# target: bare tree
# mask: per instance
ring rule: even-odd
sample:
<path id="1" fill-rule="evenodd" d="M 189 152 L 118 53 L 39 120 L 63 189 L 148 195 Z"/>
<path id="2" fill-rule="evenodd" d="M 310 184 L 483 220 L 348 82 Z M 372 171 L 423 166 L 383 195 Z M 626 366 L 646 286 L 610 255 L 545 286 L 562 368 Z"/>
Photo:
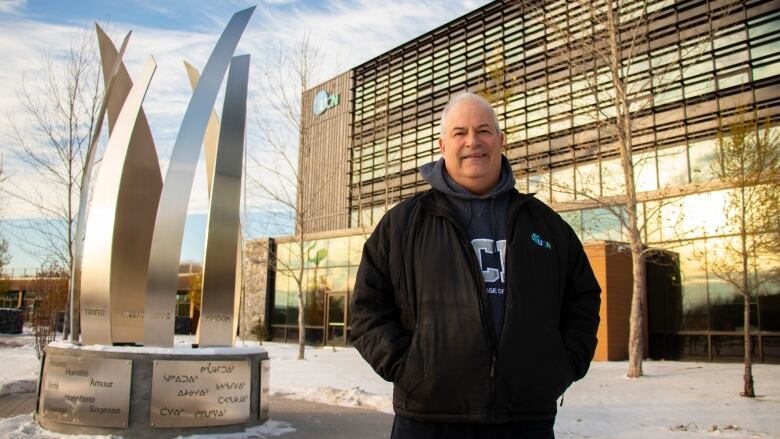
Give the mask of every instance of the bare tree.
<path id="1" fill-rule="evenodd" d="M 643 223 L 638 211 L 639 200 L 636 176 L 643 161 L 635 149 L 635 135 L 650 123 L 652 116 L 647 113 L 656 98 L 680 80 L 685 68 L 680 68 L 678 60 L 709 56 L 712 41 L 720 24 L 737 2 L 733 2 L 708 10 L 708 20 L 701 23 L 698 28 L 687 30 L 692 42 L 682 44 L 682 51 L 651 57 L 648 33 L 671 18 L 664 12 L 665 2 L 645 2 L 577 0 L 569 2 L 535 1 L 525 7 L 539 16 L 547 35 L 544 51 L 548 59 L 565 67 L 558 75 L 569 78 L 572 88 L 558 95 L 551 91 L 548 98 L 552 105 L 561 104 L 558 110 L 574 115 L 573 119 L 584 119 L 597 133 L 603 155 L 606 146 L 618 157 L 622 180 L 619 192 L 609 195 L 578 192 L 592 204 L 612 212 L 626 233 L 632 258 L 633 287 L 629 325 L 629 362 L 627 376 L 632 378 L 641 377 L 644 341 L 643 326 L 646 292 L 645 266 L 647 258 L 655 251 L 647 247 L 642 228 L 650 225 Z M 506 81 L 509 85 L 522 84 L 523 78 L 510 76 Z M 596 157 L 597 151 L 579 153 Z M 647 216 L 660 218 L 658 212 Z M 554 188 L 555 182 L 546 182 Z"/>
<path id="2" fill-rule="evenodd" d="M 310 159 L 314 145 L 302 141 L 310 128 L 302 117 L 301 106 L 301 94 L 315 84 L 314 75 L 323 63 L 318 47 L 305 35 L 291 47 L 278 47 L 263 71 L 267 89 L 263 93 L 264 102 L 272 111 L 258 112 L 263 115 L 258 122 L 261 144 L 257 149 L 248 153 L 248 161 L 261 172 L 247 174 L 247 183 L 253 193 L 265 201 L 267 210 L 276 213 L 276 219 L 288 224 L 295 223 L 292 262 L 277 259 L 276 270 L 289 274 L 295 283 L 297 294 L 298 318 L 298 359 L 305 359 L 305 309 L 304 298 L 308 285 L 304 269 L 313 259 L 325 258 L 309 241 L 309 224 L 314 216 L 313 206 L 315 201 L 328 186 L 325 181 L 318 185 L 306 184 L 302 168 Z"/>
<path id="3" fill-rule="evenodd" d="M 11 260 L 8 241 L 0 234 L 0 293 L 7 291 L 9 285 L 8 281 L 6 277 L 5 268 Z"/>
<path id="4" fill-rule="evenodd" d="M 743 297 L 744 389 L 741 395 L 747 397 L 755 397 L 752 367 L 751 319 L 750 301 L 775 277 L 771 267 L 766 267 L 767 262 L 778 257 L 777 243 L 780 238 L 778 223 L 780 215 L 780 136 L 770 129 L 768 120 L 761 127 L 751 110 L 742 107 L 725 123 L 719 135 L 716 160 L 712 165 L 714 176 L 730 185 L 724 209 L 725 224 L 718 233 L 735 236 L 722 239 L 723 245 L 708 251 L 706 257 L 708 269 L 717 277 L 732 287 Z M 759 259 L 764 259 L 763 264 L 758 263 Z"/>
<path id="5" fill-rule="evenodd" d="M 0 232 L 0 293 L 5 293 L 8 289 L 9 284 L 6 277 L 5 268 L 10 263 L 11 259 L 9 247 L 9 243 L 3 234 Z M 2 156 L 0 156 L 0 186 L 5 182 L 5 178 L 3 172 Z M 2 210 L 0 207 L 0 213 Z"/>
<path id="6" fill-rule="evenodd" d="M 46 53 L 43 57 L 39 74 L 34 81 L 24 77 L 16 92 L 25 122 L 20 124 L 14 115 L 8 115 L 10 130 L 8 137 L 13 144 L 16 156 L 24 165 L 24 170 L 41 179 L 33 185 L 27 178 L 10 179 L 5 192 L 17 203 L 24 204 L 38 212 L 40 218 L 26 221 L 23 226 L 25 233 L 20 234 L 22 247 L 44 260 L 50 260 L 71 272 L 74 257 L 73 252 L 81 183 L 86 154 L 96 122 L 100 95 L 99 66 L 94 40 L 86 28 L 73 37 L 69 50 L 63 54 Z"/>
<path id="7" fill-rule="evenodd" d="M 46 262 L 38 269 L 34 283 L 33 288 L 38 297 L 34 302 L 32 313 L 32 320 L 37 358 L 41 358 L 44 348 L 55 339 L 61 314 L 65 314 L 66 308 L 68 285 L 68 272 L 55 262 Z"/>

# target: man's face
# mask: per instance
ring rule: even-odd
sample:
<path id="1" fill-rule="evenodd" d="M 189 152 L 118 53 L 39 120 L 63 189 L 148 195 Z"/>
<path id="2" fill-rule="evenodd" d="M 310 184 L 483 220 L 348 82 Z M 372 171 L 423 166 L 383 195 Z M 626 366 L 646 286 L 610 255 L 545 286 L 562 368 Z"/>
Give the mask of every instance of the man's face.
<path id="1" fill-rule="evenodd" d="M 462 187 L 477 195 L 482 195 L 486 194 L 495 187 L 499 180 L 501 171 L 501 152 L 504 142 L 504 134 L 497 131 L 490 110 L 479 102 L 471 99 L 464 99 L 453 106 L 448 113 L 444 124 L 445 131 L 439 141 L 440 149 L 445 161 L 445 167 L 450 177 Z"/>

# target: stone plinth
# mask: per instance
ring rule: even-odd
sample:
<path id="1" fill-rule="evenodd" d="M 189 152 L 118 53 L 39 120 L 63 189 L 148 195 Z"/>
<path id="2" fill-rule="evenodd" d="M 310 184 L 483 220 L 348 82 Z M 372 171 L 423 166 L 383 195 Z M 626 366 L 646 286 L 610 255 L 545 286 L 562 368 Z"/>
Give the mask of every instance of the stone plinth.
<path id="1" fill-rule="evenodd" d="M 262 373 L 262 367 L 268 368 L 268 354 L 263 348 L 152 348 L 121 346 L 74 346 L 60 341 L 46 347 L 36 414 L 39 424 L 47 430 L 70 434 L 109 434 L 135 438 L 171 438 L 184 435 L 239 432 L 268 420 L 268 373 Z M 167 428 L 160 424 L 175 425 L 191 422 L 202 423 L 222 423 L 234 418 L 238 412 L 242 420 L 230 425 Z"/>

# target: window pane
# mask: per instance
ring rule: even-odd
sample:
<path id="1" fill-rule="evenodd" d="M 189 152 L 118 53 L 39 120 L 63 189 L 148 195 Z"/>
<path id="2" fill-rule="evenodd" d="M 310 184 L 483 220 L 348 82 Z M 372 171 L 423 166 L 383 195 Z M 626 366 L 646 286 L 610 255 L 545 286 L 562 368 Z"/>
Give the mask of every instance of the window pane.
<path id="1" fill-rule="evenodd" d="M 604 240 L 619 241 L 623 240 L 622 226 L 620 218 L 610 210 L 605 208 L 591 209 L 582 211 L 583 236 L 583 240 L 595 240 L 599 241 Z M 623 214 L 625 219 L 625 211 L 617 206 L 613 208 Z"/>
<path id="2" fill-rule="evenodd" d="M 694 182 L 706 182 L 710 180 L 714 177 L 712 166 L 716 158 L 716 141 L 714 140 L 705 140 L 690 144 L 689 149 L 691 172 L 691 180 Z"/>
<path id="3" fill-rule="evenodd" d="M 529 193 L 536 193 L 535 197 L 540 200 L 548 204 L 550 200 L 550 194 L 549 179 L 548 175 L 545 171 L 543 174 L 534 174 L 529 176 Z"/>
<path id="4" fill-rule="evenodd" d="M 569 224 L 578 236 L 582 239 L 582 230 L 581 213 L 580 209 L 575 211 L 560 212 L 561 217 Z"/>
<path id="5" fill-rule="evenodd" d="M 580 199 L 591 199 L 599 196 L 600 189 L 599 186 L 599 173 L 598 162 L 592 162 L 582 165 L 577 165 L 575 177 L 576 182 L 577 198 Z"/>
<path id="6" fill-rule="evenodd" d="M 602 196 L 611 196 L 625 194 L 625 182 L 621 165 L 619 159 L 611 159 L 607 160 L 603 160 L 601 164 L 602 172 Z"/>
<path id="7" fill-rule="evenodd" d="M 362 257 L 362 251 L 365 240 L 363 235 L 354 235 L 349 237 L 349 254 L 348 261 L 349 265 L 359 265 Z"/>
<path id="8" fill-rule="evenodd" d="M 683 330 L 707 330 L 709 326 L 707 291 L 707 277 L 703 262 L 704 241 L 690 241 L 680 246 L 672 249 L 680 254 L 680 268 L 682 280 L 682 297 L 679 305 L 681 310 L 679 328 Z"/>
<path id="9" fill-rule="evenodd" d="M 677 227 L 677 231 L 692 237 L 694 236 L 701 237 L 725 233 L 733 231 L 726 222 L 727 195 L 726 191 L 716 191 L 691 195 L 683 198 L 682 211 L 680 218 L 680 223 Z M 673 239 L 673 237 L 665 234 L 663 239 Z"/>
<path id="10" fill-rule="evenodd" d="M 329 292 L 346 292 L 348 288 L 347 285 L 348 268 L 346 267 L 330 268 L 327 273 L 328 277 L 328 284 L 330 288 Z"/>
<path id="11" fill-rule="evenodd" d="M 574 200 L 573 168 L 567 167 L 553 170 L 551 174 L 552 176 L 552 202 L 555 203 L 566 202 Z"/>
<path id="12" fill-rule="evenodd" d="M 657 189 L 657 174 L 654 151 L 639 154 L 635 153 L 632 157 L 635 185 L 637 192 L 649 191 Z"/>
<path id="13" fill-rule="evenodd" d="M 688 183 L 688 163 L 685 144 L 675 147 L 665 148 L 658 151 L 658 177 L 660 187 L 674 187 L 684 185 Z"/>
<path id="14" fill-rule="evenodd" d="M 325 265 L 330 267 L 335 266 L 342 266 L 347 265 L 348 257 L 348 249 L 349 237 L 340 237 L 338 238 L 332 238 L 328 240 L 328 254 L 325 260 Z"/>

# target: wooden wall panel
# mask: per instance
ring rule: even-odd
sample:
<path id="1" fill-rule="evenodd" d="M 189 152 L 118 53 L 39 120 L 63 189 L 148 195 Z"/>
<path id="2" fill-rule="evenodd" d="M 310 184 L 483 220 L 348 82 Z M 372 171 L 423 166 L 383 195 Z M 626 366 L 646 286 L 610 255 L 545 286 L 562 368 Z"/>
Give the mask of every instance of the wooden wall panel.
<path id="1" fill-rule="evenodd" d="M 299 154 L 299 170 L 302 176 L 302 207 L 307 209 L 304 226 L 307 233 L 341 229 L 349 227 L 349 180 L 350 176 L 349 157 L 351 142 L 352 111 L 351 70 L 305 92 L 302 97 L 302 136 Z M 313 110 L 313 102 L 316 95 L 324 90 L 329 95 L 340 95 L 338 104 L 316 116 Z"/>

